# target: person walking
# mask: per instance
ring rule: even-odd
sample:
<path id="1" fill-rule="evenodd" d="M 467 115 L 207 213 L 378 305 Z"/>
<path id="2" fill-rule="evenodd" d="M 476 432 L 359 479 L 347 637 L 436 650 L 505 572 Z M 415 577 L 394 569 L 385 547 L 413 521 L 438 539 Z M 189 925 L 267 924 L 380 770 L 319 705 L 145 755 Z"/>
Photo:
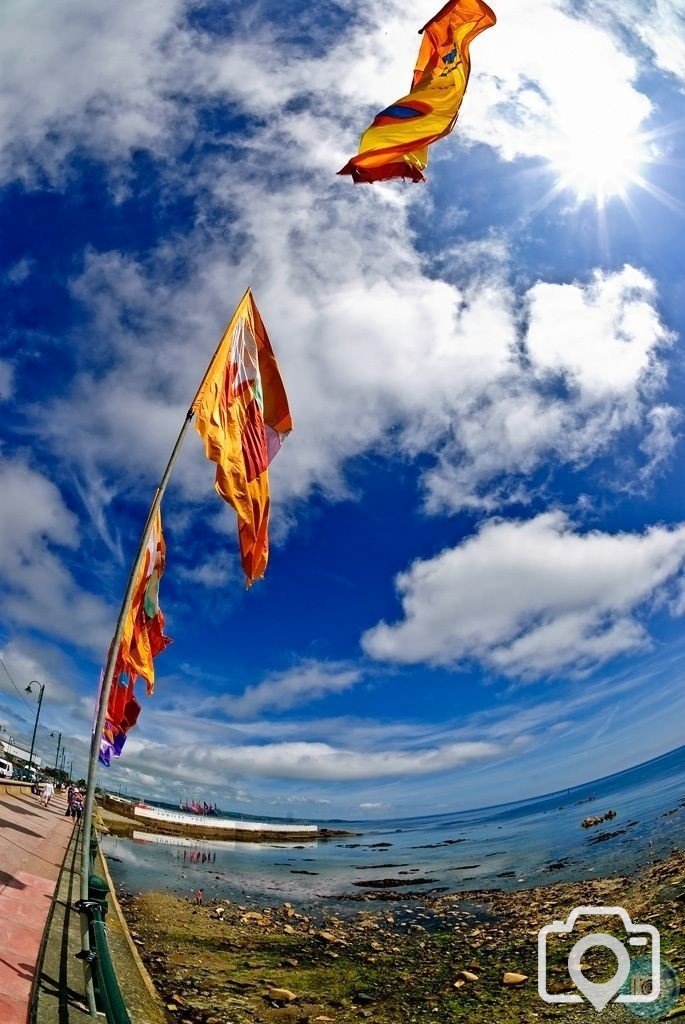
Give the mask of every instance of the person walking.
<path id="1" fill-rule="evenodd" d="M 41 798 L 41 804 L 47 808 L 54 793 L 54 787 L 52 783 L 48 781 L 43 786 Z"/>
<path id="2" fill-rule="evenodd" d="M 75 822 L 80 822 L 83 809 L 83 798 L 80 791 L 76 790 L 72 798 L 71 809 L 71 815 Z"/>

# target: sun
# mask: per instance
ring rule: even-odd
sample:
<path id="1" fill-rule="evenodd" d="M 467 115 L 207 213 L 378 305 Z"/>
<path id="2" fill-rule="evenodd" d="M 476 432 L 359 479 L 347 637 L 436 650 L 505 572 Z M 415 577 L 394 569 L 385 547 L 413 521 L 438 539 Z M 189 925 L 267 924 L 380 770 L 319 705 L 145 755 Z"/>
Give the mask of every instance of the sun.
<path id="1" fill-rule="evenodd" d="M 564 132 L 558 140 L 558 148 L 549 161 L 557 176 L 557 189 L 573 191 L 579 201 L 591 200 L 601 207 L 613 196 L 624 197 L 631 185 L 641 182 L 641 168 L 649 158 L 644 140 L 637 133 L 625 131 L 622 126 L 606 122 L 600 126 L 578 126 L 577 130 Z"/>
<path id="2" fill-rule="evenodd" d="M 584 104 L 583 109 L 566 110 L 566 118 L 561 118 L 548 161 L 557 177 L 557 190 L 571 190 L 579 202 L 592 201 L 601 206 L 614 196 L 624 197 L 631 186 L 641 181 L 641 167 L 649 161 L 647 141 L 633 118 L 622 117 L 620 110 L 607 111 L 606 106 L 598 105 L 595 110 L 588 104 Z"/>

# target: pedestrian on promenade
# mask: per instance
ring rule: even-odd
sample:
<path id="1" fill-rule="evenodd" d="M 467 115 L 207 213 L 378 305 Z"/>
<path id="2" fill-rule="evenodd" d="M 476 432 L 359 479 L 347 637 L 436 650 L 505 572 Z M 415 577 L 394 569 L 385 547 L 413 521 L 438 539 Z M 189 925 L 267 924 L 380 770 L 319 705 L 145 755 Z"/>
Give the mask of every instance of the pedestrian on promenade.
<path id="1" fill-rule="evenodd" d="M 65 816 L 71 816 L 71 811 L 72 803 L 75 791 L 75 787 L 72 785 L 70 785 L 67 792 L 67 807 L 65 812 Z"/>
<path id="2" fill-rule="evenodd" d="M 71 816 L 76 822 L 80 822 L 83 809 L 83 799 L 80 792 L 76 791 L 73 796 L 71 806 Z"/>
<path id="3" fill-rule="evenodd" d="M 52 797 L 54 793 L 54 788 L 51 782 L 47 781 L 43 786 L 41 798 L 41 803 L 47 808 Z"/>

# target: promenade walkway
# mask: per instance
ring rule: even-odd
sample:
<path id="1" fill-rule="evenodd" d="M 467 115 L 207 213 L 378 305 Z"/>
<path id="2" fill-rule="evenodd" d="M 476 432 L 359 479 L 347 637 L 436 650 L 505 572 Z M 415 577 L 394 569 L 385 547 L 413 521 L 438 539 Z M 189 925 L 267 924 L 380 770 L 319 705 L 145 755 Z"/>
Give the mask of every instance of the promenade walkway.
<path id="1" fill-rule="evenodd" d="M 44 932 L 61 868 L 74 826 L 71 818 L 65 817 L 66 795 L 56 793 L 47 809 L 41 806 L 38 797 L 31 795 L 25 787 L 3 786 L 0 790 L 0 1023 L 5 1024 L 28 1024 L 33 984 L 39 962 Z"/>

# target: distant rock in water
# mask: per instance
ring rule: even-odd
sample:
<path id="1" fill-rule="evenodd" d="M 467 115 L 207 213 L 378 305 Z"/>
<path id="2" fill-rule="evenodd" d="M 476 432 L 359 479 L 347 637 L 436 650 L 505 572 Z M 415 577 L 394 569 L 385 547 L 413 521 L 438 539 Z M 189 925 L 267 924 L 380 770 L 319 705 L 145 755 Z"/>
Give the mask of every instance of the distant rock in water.
<path id="1" fill-rule="evenodd" d="M 411 849 L 436 849 L 441 847 L 455 845 L 460 843 L 467 842 L 466 838 L 458 838 L 456 839 L 449 839 L 436 843 L 411 847 Z"/>
<path id="2" fill-rule="evenodd" d="M 586 828 L 594 827 L 605 821 L 614 819 L 618 813 L 614 810 L 611 810 L 600 816 L 591 816 L 584 819 L 581 823 L 581 827 Z"/>
<path id="3" fill-rule="evenodd" d="M 352 883 L 355 887 L 386 889 L 394 888 L 411 885 L 417 885 L 434 884 L 435 878 L 414 878 L 409 879 L 394 879 L 390 878 L 384 879 L 369 879 Z"/>
<path id="4" fill-rule="evenodd" d="M 563 858 L 556 861 L 549 862 L 544 868 L 544 872 L 553 872 L 562 870 L 571 865 L 574 862 L 569 858 Z"/>
<path id="5" fill-rule="evenodd" d="M 375 870 L 393 868 L 402 868 L 407 866 L 406 864 L 384 863 L 385 864 L 363 865 L 355 865 L 355 870 Z"/>

